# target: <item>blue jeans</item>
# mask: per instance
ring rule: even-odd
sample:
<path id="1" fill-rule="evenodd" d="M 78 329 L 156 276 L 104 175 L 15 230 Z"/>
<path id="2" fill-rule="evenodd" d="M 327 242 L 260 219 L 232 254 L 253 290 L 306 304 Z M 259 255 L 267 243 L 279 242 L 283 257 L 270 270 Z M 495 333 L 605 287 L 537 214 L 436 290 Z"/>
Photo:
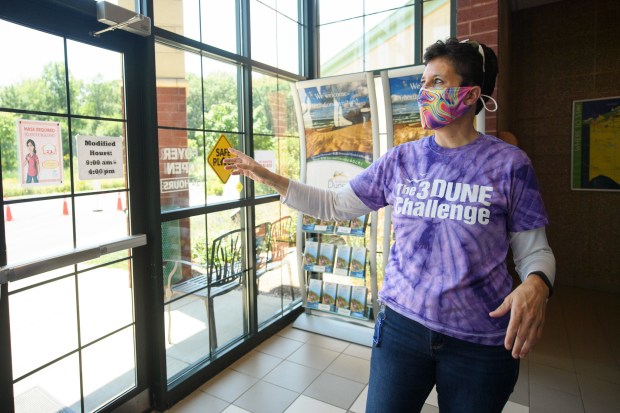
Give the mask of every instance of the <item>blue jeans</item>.
<path id="1" fill-rule="evenodd" d="M 502 346 L 489 346 L 472 343 L 457 339 L 432 331 L 418 323 L 401 315 L 387 307 L 385 311 L 385 318 L 381 323 L 379 344 L 372 347 L 370 378 L 366 413 L 400 413 L 419 412 L 435 384 L 441 413 L 500 413 L 513 390 L 518 377 L 519 361 L 512 358 L 511 353 Z"/>

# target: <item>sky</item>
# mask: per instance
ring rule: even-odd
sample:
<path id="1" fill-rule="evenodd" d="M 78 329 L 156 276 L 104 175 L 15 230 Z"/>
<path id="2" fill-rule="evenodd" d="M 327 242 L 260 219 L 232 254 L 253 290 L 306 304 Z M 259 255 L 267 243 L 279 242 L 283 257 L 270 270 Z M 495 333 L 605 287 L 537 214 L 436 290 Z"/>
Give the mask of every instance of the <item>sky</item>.
<path id="1" fill-rule="evenodd" d="M 12 64 L 0 65 L 0 87 L 39 77 L 48 62 L 60 62 L 64 61 L 63 40 L 59 37 L 0 20 L 0 38 L 13 40 L 9 42 L 0 42 L 0 55 Z M 76 42 L 68 41 L 69 68 L 71 75 L 84 80 L 92 79 L 97 74 L 102 75 L 104 80 L 119 80 L 121 76 L 121 54 L 86 45 Z M 341 0 L 329 3 L 329 10 L 325 8 L 320 11 L 320 17 L 325 23 L 347 16 L 358 16 L 363 12 L 362 4 L 366 4 L 366 12 L 370 13 L 404 5 L 407 0 Z M 347 23 L 339 24 L 338 42 L 322 42 L 322 58 L 328 58 L 336 54 L 343 46 L 358 39 L 362 34 L 358 26 L 359 18 Z M 208 28 L 202 27 L 205 34 L 217 33 L 226 34 L 220 38 L 229 38 L 234 31 L 230 24 L 234 17 L 228 15 L 232 9 L 223 10 L 220 5 L 218 12 L 227 14 L 222 19 L 208 19 Z M 183 0 L 184 29 L 186 33 L 199 33 L 198 0 Z M 255 50 L 255 57 L 260 59 L 260 55 L 267 54 L 274 49 L 274 33 L 267 30 L 254 30 L 252 42 Z M 288 3 L 296 0 L 258 0 L 251 3 L 257 13 L 261 11 L 261 17 L 267 18 L 272 10 L 266 8 L 276 5 L 287 14 L 294 14 L 294 8 L 286 8 Z M 198 59 L 186 60 L 186 71 L 196 73 L 200 72 Z M 202 8 L 217 7 L 219 0 L 203 0 Z M 291 49 L 291 44 L 284 43 L 276 45 L 282 49 Z M 349 24 L 355 25 L 355 30 L 345 30 Z M 287 50 L 280 50 L 280 59 Z M 266 63 L 275 64 L 275 59 Z M 295 63 L 286 62 L 292 67 Z M 270 37 L 261 39 L 261 35 Z"/>
<path id="2" fill-rule="evenodd" d="M 0 20 L 0 38 L 13 40 L 0 42 L 0 56 L 12 63 L 0 65 L 0 87 L 17 83 L 26 79 L 31 79 L 40 77 L 46 64 L 53 62 L 64 62 L 64 53 L 63 38 Z M 70 73 L 77 78 L 86 80 L 91 79 L 97 74 L 101 74 L 105 80 L 119 80 L 121 76 L 121 55 L 115 52 L 72 41 L 68 41 L 67 47 Z"/>

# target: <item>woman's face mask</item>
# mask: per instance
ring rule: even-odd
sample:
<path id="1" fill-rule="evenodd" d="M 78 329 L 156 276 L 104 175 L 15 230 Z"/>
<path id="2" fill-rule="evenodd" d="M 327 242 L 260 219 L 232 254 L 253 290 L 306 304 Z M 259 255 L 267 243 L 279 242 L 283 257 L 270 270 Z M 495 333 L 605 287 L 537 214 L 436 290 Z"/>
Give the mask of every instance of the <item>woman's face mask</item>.
<path id="1" fill-rule="evenodd" d="M 465 96 L 474 88 L 471 86 L 465 86 L 461 87 L 437 88 L 421 88 L 419 92 L 417 101 L 419 108 L 422 125 L 424 129 L 439 129 L 448 125 L 458 118 L 465 114 L 471 107 L 471 106 L 464 103 Z"/>

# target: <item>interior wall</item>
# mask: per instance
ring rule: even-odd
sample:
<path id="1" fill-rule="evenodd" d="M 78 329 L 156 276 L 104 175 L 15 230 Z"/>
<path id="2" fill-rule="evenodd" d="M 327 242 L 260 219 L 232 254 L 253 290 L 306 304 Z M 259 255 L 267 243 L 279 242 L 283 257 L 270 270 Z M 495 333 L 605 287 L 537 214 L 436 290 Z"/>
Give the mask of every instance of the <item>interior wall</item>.
<path id="1" fill-rule="evenodd" d="M 512 76 L 511 71 L 510 35 L 511 31 L 510 26 L 510 7 L 508 2 L 503 1 L 498 3 L 498 69 L 499 71 L 497 81 L 497 99 L 499 107 L 496 113 L 497 119 L 497 128 L 498 134 L 501 132 L 511 132 L 509 123 L 510 115 L 513 111 L 511 105 L 512 101 L 509 96 Z"/>
<path id="2" fill-rule="evenodd" d="M 501 2 L 497 0 L 457 0 L 457 37 L 462 40 L 469 39 L 483 43 L 492 49 L 498 57 L 500 63 L 502 60 L 502 53 L 499 46 L 499 17 Z M 498 120 L 499 112 L 486 112 L 485 117 L 485 132 L 489 134 L 497 136 L 498 132 Z M 497 80 L 495 90 L 491 97 L 498 100 L 502 93 L 501 88 L 505 86 L 503 85 L 501 72 Z"/>
<path id="3" fill-rule="evenodd" d="M 616 0 L 565 0 L 560 2 L 523 10 L 512 13 L 510 24 L 511 81 L 509 94 L 511 102 L 510 129 L 518 138 L 520 147 L 525 150 L 533 161 L 550 218 L 547 235 L 557 261 L 557 283 L 620 293 L 620 192 L 584 191 L 571 191 L 572 104 L 574 100 L 620 96 L 620 3 Z M 620 135 L 616 141 L 620 146 Z"/>

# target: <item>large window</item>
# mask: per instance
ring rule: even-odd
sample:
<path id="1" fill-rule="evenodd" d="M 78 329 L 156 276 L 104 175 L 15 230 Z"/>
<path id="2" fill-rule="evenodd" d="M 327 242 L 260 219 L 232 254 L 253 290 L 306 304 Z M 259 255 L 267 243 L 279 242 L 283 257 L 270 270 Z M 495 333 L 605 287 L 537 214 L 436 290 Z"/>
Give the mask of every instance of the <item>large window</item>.
<path id="1" fill-rule="evenodd" d="M 252 253 L 247 247 L 246 210 L 233 204 L 222 211 L 204 214 L 205 207 L 239 200 L 244 193 L 239 177 L 231 177 L 224 183 L 212 167 L 209 157 L 220 139 L 224 139 L 235 148 L 243 148 L 241 92 L 241 67 L 177 48 L 157 44 L 156 63 L 159 136 L 160 195 L 162 212 L 185 208 L 196 208 L 189 218 L 173 219 L 165 218 L 162 224 L 162 257 L 164 265 L 164 303 L 166 314 L 168 376 L 170 380 L 224 348 L 230 341 L 244 337 L 248 332 L 247 283 L 249 279 L 247 259 Z"/>
<path id="2" fill-rule="evenodd" d="M 252 60 L 263 63 L 278 69 L 298 75 L 302 74 L 301 56 L 302 26 L 299 0 L 182 0 L 178 1 L 154 0 L 155 25 L 166 30 L 234 54 L 247 57 L 251 55 Z M 244 14 L 249 15 L 250 26 L 245 28 L 241 25 Z M 243 42 L 245 32 L 250 35 L 251 46 Z"/>
<path id="3" fill-rule="evenodd" d="M 0 38 L 13 40 L 0 42 L 0 55 L 8 64 L 0 65 L 0 149 L 4 211 L 2 234 L 6 247 L 6 266 L 45 261 L 51 257 L 66 256 L 81 248 L 100 245 L 126 238 L 130 234 L 127 152 L 127 123 L 125 113 L 125 84 L 122 53 L 111 51 L 0 20 Z M 10 282 L 8 298 L 10 309 L 10 330 L 14 400 L 16 412 L 30 412 L 42 399 L 50 402 L 43 409 L 82 411 L 94 411 L 137 386 L 133 282 L 133 259 L 128 249 L 88 261 Z"/>
<path id="4" fill-rule="evenodd" d="M 231 342 L 245 336 L 248 332 L 247 303 L 246 295 L 249 269 L 245 259 L 248 253 L 246 231 L 237 208 L 219 212 L 166 222 L 162 226 L 162 234 L 164 254 L 164 282 L 166 321 L 166 354 L 168 379 L 171 379 L 209 357 L 215 352 L 225 348 Z"/>
<path id="5" fill-rule="evenodd" d="M 156 46 L 157 108 L 164 302 L 166 326 L 166 352 L 168 381 L 176 384 L 191 369 L 230 349 L 259 330 L 282 318 L 301 303 L 295 237 L 297 214 L 281 205 L 275 192 L 266 186 L 252 183 L 237 176 L 227 176 L 213 164 L 212 156 L 224 139 L 232 146 L 251 154 L 268 168 L 295 179 L 299 178 L 299 139 L 290 84 L 299 78 L 301 63 L 299 9 L 297 1 L 284 2 L 247 0 L 225 2 L 184 0 L 180 2 L 155 2 L 155 24 L 161 28 Z M 240 27 L 244 17 L 249 16 L 250 27 Z"/>
<path id="6" fill-rule="evenodd" d="M 241 1 L 237 0 L 220 1 L 216 0 L 179 0 L 175 1 L 165 0 L 154 0 L 154 24 L 158 27 L 183 36 L 189 39 L 198 41 L 232 53 L 241 53 L 240 34 L 239 26 Z"/>
<path id="7" fill-rule="evenodd" d="M 299 17 L 298 2 L 294 0 L 250 0 L 251 18 L 251 53 L 252 59 L 295 74 L 301 74 L 300 43 L 301 38 L 300 34 L 302 26 Z"/>
<path id="8" fill-rule="evenodd" d="M 225 185 L 210 166 L 208 160 L 211 150 L 223 134 L 233 147 L 240 148 L 241 118 L 241 79 L 239 66 L 223 62 L 157 43 L 157 89 L 159 136 L 160 188 L 162 211 L 217 203 L 239 199 L 242 193 L 237 189 L 238 177 L 230 178 Z"/>
<path id="9" fill-rule="evenodd" d="M 423 27 L 423 48 L 437 40 L 444 39 L 450 35 L 450 0 L 391 0 L 379 1 L 348 0 L 344 1 L 319 1 L 319 47 L 320 73 L 322 77 L 420 64 L 422 51 L 416 52 L 416 43 L 417 23 Z M 415 15 L 421 11 L 421 17 Z"/>
<path id="10" fill-rule="evenodd" d="M 256 224 L 255 228 L 256 240 L 256 261 L 257 311 L 258 324 L 262 327 L 268 325 L 271 321 L 280 318 L 294 307 L 301 297 L 298 273 L 298 266 L 296 250 L 296 228 L 298 212 L 287 207 L 277 201 L 271 203 L 263 204 L 256 207 Z"/>
<path id="11" fill-rule="evenodd" d="M 255 158 L 273 171 L 293 179 L 299 179 L 299 137 L 295 111 L 291 91 L 291 82 L 275 76 L 256 71 L 252 71 L 252 121 L 254 149 Z M 255 184 L 255 192 L 257 196 L 276 193 L 270 188 L 261 184 Z"/>

